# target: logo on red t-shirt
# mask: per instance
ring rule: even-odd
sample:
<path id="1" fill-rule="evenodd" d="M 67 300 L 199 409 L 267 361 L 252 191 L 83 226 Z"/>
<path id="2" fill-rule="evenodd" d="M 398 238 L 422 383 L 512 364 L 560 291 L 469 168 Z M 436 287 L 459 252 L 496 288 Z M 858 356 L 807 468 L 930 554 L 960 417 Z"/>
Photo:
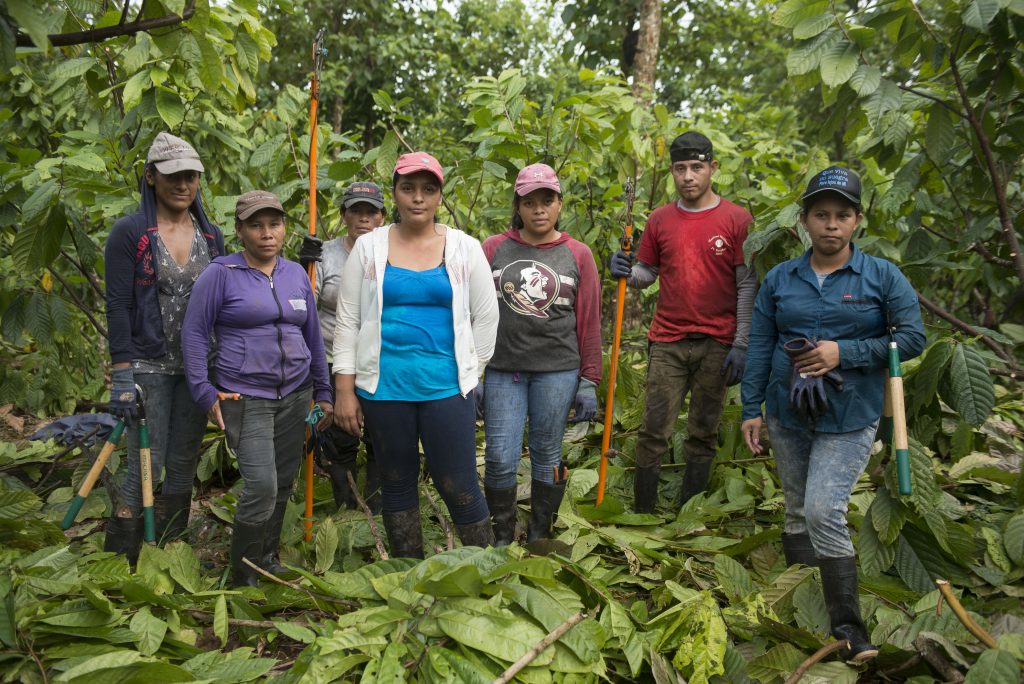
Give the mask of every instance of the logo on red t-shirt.
<path id="1" fill-rule="evenodd" d="M 511 263 L 502 269 L 498 281 L 500 291 L 505 302 L 512 310 L 521 315 L 543 318 L 548 318 L 546 311 L 558 296 L 560 285 L 559 277 L 551 268 L 540 262 L 529 260 L 519 260 Z"/>
<path id="2" fill-rule="evenodd" d="M 726 253 L 730 249 L 730 245 L 727 239 L 720 234 L 716 234 L 708 238 L 709 251 L 717 256 L 720 256 Z"/>

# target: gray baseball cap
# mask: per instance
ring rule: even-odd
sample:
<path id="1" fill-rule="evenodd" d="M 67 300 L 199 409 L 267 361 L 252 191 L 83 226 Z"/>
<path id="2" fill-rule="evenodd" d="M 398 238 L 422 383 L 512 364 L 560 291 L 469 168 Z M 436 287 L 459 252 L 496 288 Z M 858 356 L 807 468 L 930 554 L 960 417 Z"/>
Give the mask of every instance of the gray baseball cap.
<path id="1" fill-rule="evenodd" d="M 348 187 L 341 201 L 343 209 L 346 209 L 358 203 L 363 202 L 367 203 L 379 209 L 384 209 L 384 201 L 381 188 L 377 184 L 370 182 L 355 182 Z"/>
<path id="2" fill-rule="evenodd" d="M 205 170 L 196 151 L 189 143 L 182 139 L 166 132 L 162 132 L 157 135 L 148 152 L 146 160 L 148 164 L 152 163 L 160 173 L 167 175 L 188 170 L 204 172 Z"/>

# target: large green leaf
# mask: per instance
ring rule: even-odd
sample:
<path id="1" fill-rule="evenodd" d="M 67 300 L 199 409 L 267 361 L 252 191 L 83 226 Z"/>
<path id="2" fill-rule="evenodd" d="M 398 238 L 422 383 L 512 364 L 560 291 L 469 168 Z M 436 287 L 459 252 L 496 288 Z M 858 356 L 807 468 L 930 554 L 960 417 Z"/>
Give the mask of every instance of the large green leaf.
<path id="1" fill-rule="evenodd" d="M 36 46 L 48 51 L 50 45 L 48 37 L 48 23 L 44 10 L 36 0 L 5 0 L 6 10 L 18 25 L 31 39 Z"/>
<path id="2" fill-rule="evenodd" d="M 156 89 L 156 108 L 161 118 L 166 124 L 169 129 L 176 129 L 183 122 L 185 114 L 184 104 L 177 93 L 161 87 Z"/>
<path id="3" fill-rule="evenodd" d="M 928 120 L 925 132 L 925 147 L 930 159 L 937 163 L 943 162 L 952 154 L 956 138 L 953 116 L 946 107 L 936 103 L 929 108 Z"/>
<path id="4" fill-rule="evenodd" d="M 864 516 L 857 540 L 857 550 L 864 573 L 870 575 L 877 575 L 881 574 L 890 568 L 895 558 L 895 549 L 891 544 L 886 544 L 880 540 L 872 520 L 872 514 Z"/>
<path id="5" fill-rule="evenodd" d="M 339 537 L 336 525 L 331 518 L 327 518 L 319 525 L 316 536 L 315 545 L 316 561 L 314 571 L 318 573 L 322 573 L 331 568 L 334 562 L 339 542 Z"/>
<path id="6" fill-rule="evenodd" d="M 130 628 L 136 636 L 136 642 L 140 653 L 147 656 L 155 654 L 159 649 L 169 626 L 166 622 L 152 615 L 148 606 L 140 608 L 130 622 Z"/>
<path id="7" fill-rule="evenodd" d="M 933 579 L 914 549 L 901 534 L 896 547 L 895 560 L 895 567 L 900 577 L 910 589 L 922 594 L 930 592 L 934 589 Z"/>
<path id="8" fill-rule="evenodd" d="M 868 96 L 874 92 L 878 87 L 881 81 L 881 72 L 877 67 L 868 65 L 860 65 L 851 77 L 849 83 L 851 87 L 859 96 L 864 97 Z"/>
<path id="9" fill-rule="evenodd" d="M 793 28 L 806 19 L 820 15 L 828 6 L 827 2 L 820 0 L 787 0 L 778 6 L 772 16 L 772 23 L 787 28 Z"/>
<path id="10" fill-rule="evenodd" d="M 1018 566 L 1024 566 L 1024 511 L 1019 511 L 1007 521 L 1003 534 L 1003 544 L 1005 548 L 1007 556 Z"/>
<path id="11" fill-rule="evenodd" d="M 444 633 L 459 643 L 470 647 L 503 661 L 510 662 L 516 661 L 544 637 L 545 633 L 530 622 L 522 619 L 509 612 L 488 615 L 462 610 L 445 610 L 435 615 L 438 625 Z M 532 666 L 541 666 L 549 664 L 554 656 L 554 649 L 548 648 L 532 662 Z"/>
<path id="12" fill-rule="evenodd" d="M 957 343 L 953 346 L 948 375 L 949 395 L 943 397 L 960 415 L 968 423 L 977 427 L 982 425 L 990 414 L 995 402 L 995 393 L 992 379 L 987 366 L 978 352 L 972 347 L 964 343 Z"/>
<path id="13" fill-rule="evenodd" d="M 998 0 L 972 0 L 963 11 L 963 21 L 966 26 L 981 31 L 985 30 L 994 17 L 998 14 L 1000 8 L 1000 4 Z"/>
<path id="14" fill-rule="evenodd" d="M 855 45 L 846 41 L 841 41 L 829 47 L 822 57 L 820 63 L 820 72 L 823 83 L 830 87 L 837 87 L 847 82 L 857 69 L 859 50 Z"/>
<path id="15" fill-rule="evenodd" d="M 964 680 L 964 684 L 1019 684 L 1021 676 L 1021 670 L 1016 660 L 1008 651 L 1000 650 L 986 650 L 969 670 Z"/>

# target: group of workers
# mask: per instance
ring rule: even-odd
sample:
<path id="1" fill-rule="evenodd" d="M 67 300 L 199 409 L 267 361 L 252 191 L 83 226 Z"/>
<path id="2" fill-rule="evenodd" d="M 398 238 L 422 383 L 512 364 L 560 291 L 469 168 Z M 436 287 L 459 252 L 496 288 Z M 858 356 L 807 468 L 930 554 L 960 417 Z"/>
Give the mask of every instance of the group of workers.
<path id="1" fill-rule="evenodd" d="M 354 507 L 357 454 L 365 444 L 364 500 L 382 517 L 393 556 L 423 558 L 418 485 L 422 458 L 464 545 L 502 545 L 517 540 L 518 471 L 526 426 L 531 479 L 527 540 L 550 537 L 568 478 L 561 445 L 567 423 L 595 418 L 602 363 L 600 280 L 591 249 L 559 228 L 563 189 L 554 169 L 540 162 L 521 169 L 513 187 L 509 228 L 483 242 L 437 221 L 445 179 L 443 165 L 424 151 L 400 156 L 391 175 L 393 215 L 387 223 L 384 193 L 374 182 L 353 182 L 341 200 L 345 234 L 326 242 L 306 237 L 297 263 L 283 258 L 287 216 L 278 198 L 265 190 L 246 192 L 236 202 L 235 231 L 242 251 L 226 255 L 222 233 L 208 220 L 197 189 L 204 165 L 191 144 L 160 132 L 147 153 L 139 210 L 115 223 L 106 246 L 107 310 L 113 366 L 110 409 L 130 420 L 144 391 L 154 473 L 161 484 L 156 499 L 158 538 L 175 539 L 187 529 L 198 452 L 208 419 L 224 431 L 243 479 L 231 535 L 231 583 L 252 587 L 259 577 L 244 558 L 273 574 L 282 573 L 278 552 L 285 511 L 304 450 L 304 434 L 314 402 L 323 412 L 315 426 L 337 505 Z M 848 500 L 870 454 L 882 409 L 888 342 L 896 339 L 902 360 L 921 353 L 925 339 L 915 291 L 892 263 L 860 252 L 851 240 L 862 218 L 860 178 L 846 167 L 830 167 L 810 179 L 799 216 L 812 245 L 804 255 L 773 267 L 760 286 L 742 251 L 753 216 L 713 190 L 718 162 L 709 138 L 689 130 L 670 145 L 670 168 L 678 197 L 650 214 L 636 254 L 621 249 L 610 259 L 611 274 L 637 289 L 660 283 L 657 306 L 650 328 L 645 412 L 635 454 L 634 509 L 653 514 L 658 503 L 660 468 L 686 395 L 689 402 L 681 504 L 708 489 L 727 388 L 742 382 L 743 437 L 757 454 L 765 421 L 784 491 L 786 514 L 782 544 L 786 561 L 819 567 L 833 634 L 850 642 L 847 658 L 859 663 L 875 655 L 857 601 L 857 568 L 846 518 Z M 106 533 L 105 548 L 137 559 L 141 543 L 138 444 L 130 438 L 127 477 Z M 482 492 L 476 469 L 476 421 L 480 416 L 485 429 L 485 472 Z M 316 290 L 306 273 L 315 264 Z"/>

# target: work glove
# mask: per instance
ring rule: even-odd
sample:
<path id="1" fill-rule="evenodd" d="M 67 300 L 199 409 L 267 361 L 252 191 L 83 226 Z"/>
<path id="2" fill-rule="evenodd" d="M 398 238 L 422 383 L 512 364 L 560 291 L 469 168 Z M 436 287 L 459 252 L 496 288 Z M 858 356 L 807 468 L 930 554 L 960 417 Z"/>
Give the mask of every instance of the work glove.
<path id="1" fill-rule="evenodd" d="M 822 376 L 811 376 L 800 373 L 795 367 L 795 359 L 818 346 L 815 341 L 804 338 L 795 338 L 784 344 L 784 349 L 794 363 L 790 389 L 790 404 L 796 414 L 806 422 L 813 422 L 828 411 L 829 405 L 825 389 L 824 382 L 828 381 L 836 391 L 842 391 L 843 381 L 841 374 L 834 368 Z"/>
<path id="2" fill-rule="evenodd" d="M 113 369 L 108 409 L 110 413 L 129 424 L 135 420 L 138 414 L 138 399 L 134 381 L 133 370 L 129 367 Z"/>
<path id="3" fill-rule="evenodd" d="M 610 264 L 610 270 L 612 275 L 617 278 L 627 278 L 631 276 L 632 265 L 635 258 L 633 254 L 619 250 L 611 257 Z"/>
<path id="4" fill-rule="evenodd" d="M 484 411 L 485 391 L 482 379 L 472 390 L 472 395 L 475 405 L 476 419 L 484 419 Z"/>
<path id="5" fill-rule="evenodd" d="M 592 382 L 586 379 L 580 378 L 577 392 L 574 403 L 574 417 L 571 422 L 575 423 L 591 421 L 595 417 L 597 410 L 596 385 Z"/>
<path id="6" fill-rule="evenodd" d="M 307 235 L 303 238 L 303 242 L 298 255 L 298 260 L 304 269 L 308 269 L 310 263 L 322 261 L 322 251 L 323 243 L 320 238 L 311 235 Z"/>
<path id="7" fill-rule="evenodd" d="M 730 350 L 724 360 L 720 370 L 720 375 L 726 376 L 726 382 L 728 386 L 733 386 L 741 382 L 746 364 L 747 348 L 734 345 Z"/>

